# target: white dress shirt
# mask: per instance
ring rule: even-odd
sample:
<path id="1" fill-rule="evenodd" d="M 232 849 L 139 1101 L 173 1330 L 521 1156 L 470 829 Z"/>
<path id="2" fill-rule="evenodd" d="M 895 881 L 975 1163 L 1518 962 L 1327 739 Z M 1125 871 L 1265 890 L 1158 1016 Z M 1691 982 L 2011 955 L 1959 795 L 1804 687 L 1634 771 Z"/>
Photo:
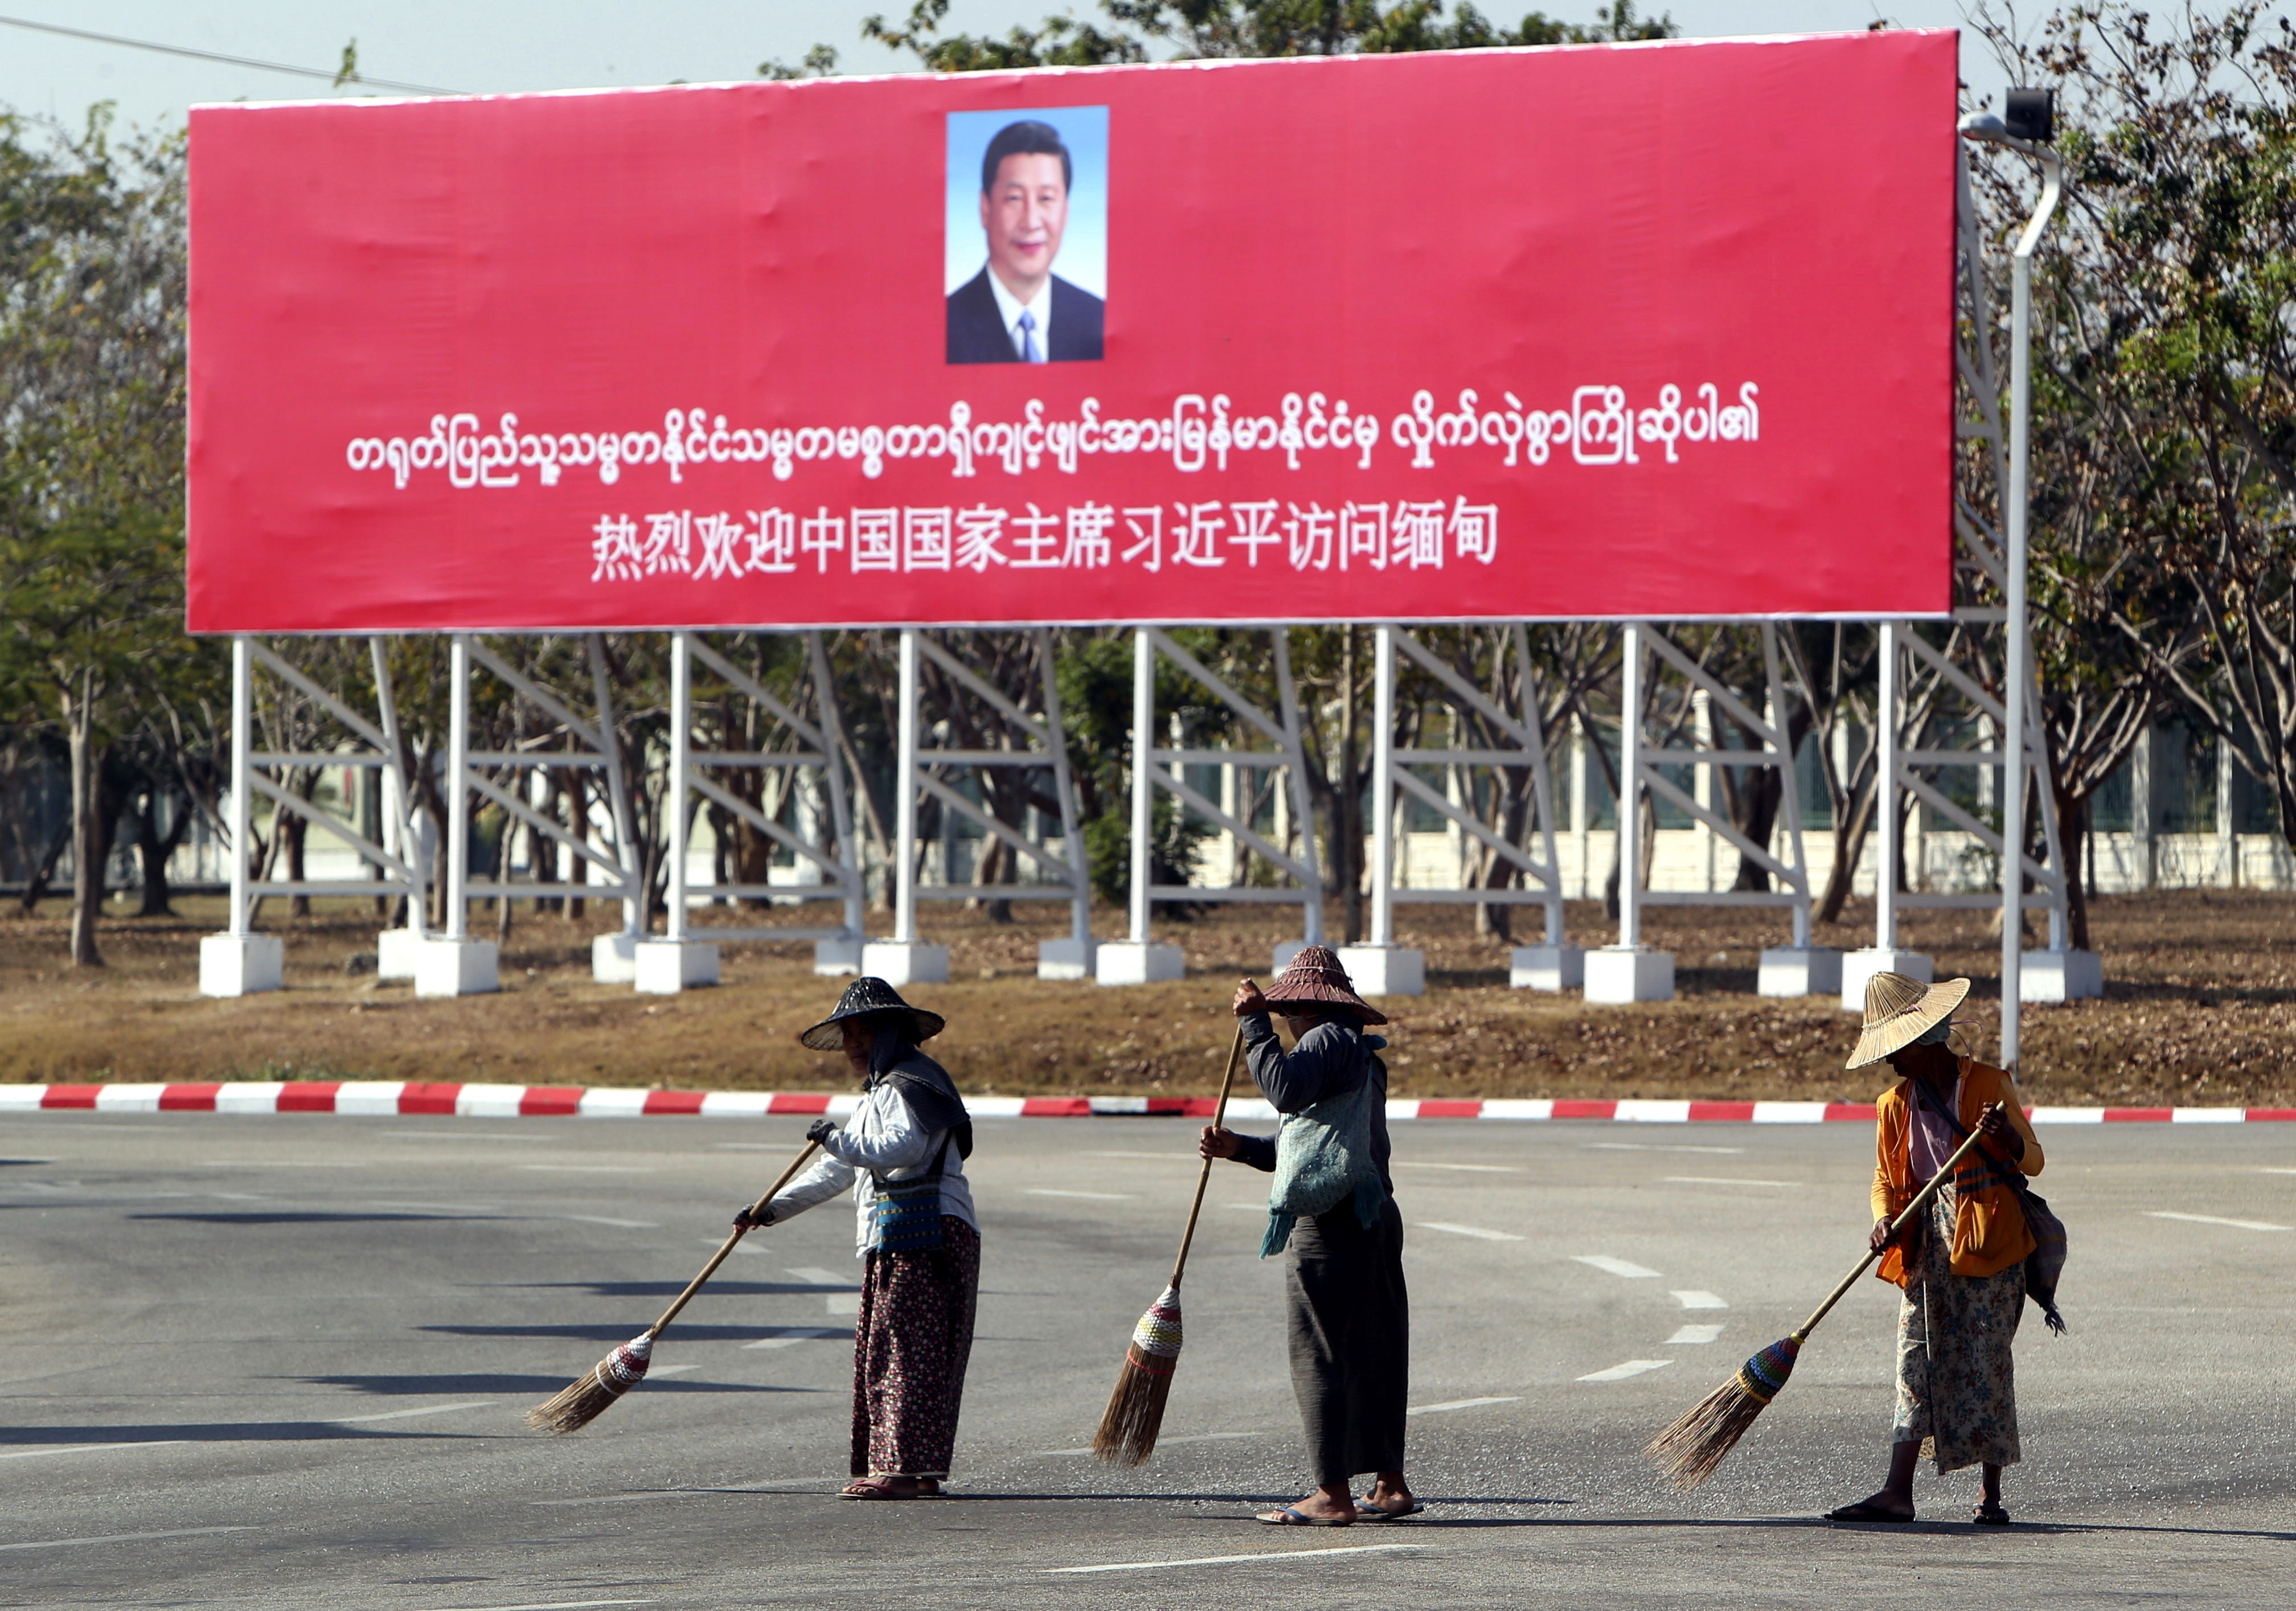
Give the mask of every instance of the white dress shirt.
<path id="1" fill-rule="evenodd" d="M 991 267 L 987 275 L 1014 355 L 1025 359 L 1026 349 L 1018 325 L 1023 311 L 1034 315 L 1034 334 L 1038 351 L 1048 360 L 1052 280 L 1049 274 L 1032 301 L 1021 302 L 1006 288 Z"/>
<path id="2" fill-rule="evenodd" d="M 961 1157 L 949 1130 L 925 1131 L 892 1081 L 882 1081 L 863 1096 L 859 1108 L 843 1129 L 823 1142 L 822 1155 L 768 1204 L 772 1222 L 776 1223 L 853 1188 L 857 1215 L 857 1255 L 874 1247 L 878 1238 L 873 1212 L 878 1190 L 872 1171 L 891 1184 L 928 1175 L 938 1155 L 942 1163 L 941 1213 L 959 1218 L 977 1231 L 979 1227 Z"/>

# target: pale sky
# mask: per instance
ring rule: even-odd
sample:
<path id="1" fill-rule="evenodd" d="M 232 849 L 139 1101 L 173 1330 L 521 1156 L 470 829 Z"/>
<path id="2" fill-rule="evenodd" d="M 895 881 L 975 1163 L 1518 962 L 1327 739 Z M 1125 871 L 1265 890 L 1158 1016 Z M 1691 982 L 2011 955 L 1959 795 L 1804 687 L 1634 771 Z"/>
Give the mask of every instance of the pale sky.
<path id="1" fill-rule="evenodd" d="M 187 4 L 181 0 L 0 0 L 2 15 L 332 72 L 347 40 L 357 38 L 363 73 L 427 86 L 475 93 L 749 79 L 767 57 L 794 62 L 816 41 L 834 45 L 846 71 L 893 71 L 914 63 L 858 37 L 860 20 L 873 12 L 905 15 L 904 0 L 577 0 L 555 4 L 523 0 L 255 0 Z M 92 102 L 116 101 L 121 119 L 135 125 L 178 124 L 187 105 L 206 101 L 294 99 L 337 94 L 324 80 L 169 56 L 0 25 L 0 105 L 78 122 Z M 1899 26 L 1956 27 L 1962 21 L 1959 0 L 1672 0 L 1664 9 L 1692 36 L 1862 29 L 1879 13 Z M 959 31 L 996 31 L 1064 10 L 1096 17 L 1091 0 L 955 0 L 948 22 Z M 1580 21 L 1591 17 L 1595 0 L 1487 1 L 1480 9 L 1510 23 L 1529 8 Z M 1964 40 L 1964 78 L 1987 90 L 1998 78 L 1978 43 Z"/>

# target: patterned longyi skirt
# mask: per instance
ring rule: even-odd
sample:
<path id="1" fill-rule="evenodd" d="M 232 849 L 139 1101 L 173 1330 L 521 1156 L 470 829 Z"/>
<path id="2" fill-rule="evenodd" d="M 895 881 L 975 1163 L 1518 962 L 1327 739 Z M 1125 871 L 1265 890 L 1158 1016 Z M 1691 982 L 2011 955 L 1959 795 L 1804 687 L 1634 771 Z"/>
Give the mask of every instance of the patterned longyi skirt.
<path id="1" fill-rule="evenodd" d="M 1980 1463 L 2007 1466 L 2021 1460 L 2014 1389 L 2013 1343 L 2027 1300 L 2023 1265 L 2015 1263 L 1990 1277 L 1957 1276 L 1948 1268 L 1956 1206 L 1942 1191 L 1931 1203 L 1899 1310 L 1894 1442 L 1921 1442 L 1941 1474 Z"/>
<path id="2" fill-rule="evenodd" d="M 944 1246 L 917 1252 L 869 1252 L 856 1326 L 850 1471 L 856 1478 L 873 1475 L 945 1477 L 949 1472 L 974 1324 L 980 1261 L 980 1235 L 955 1216 L 943 1215 Z"/>

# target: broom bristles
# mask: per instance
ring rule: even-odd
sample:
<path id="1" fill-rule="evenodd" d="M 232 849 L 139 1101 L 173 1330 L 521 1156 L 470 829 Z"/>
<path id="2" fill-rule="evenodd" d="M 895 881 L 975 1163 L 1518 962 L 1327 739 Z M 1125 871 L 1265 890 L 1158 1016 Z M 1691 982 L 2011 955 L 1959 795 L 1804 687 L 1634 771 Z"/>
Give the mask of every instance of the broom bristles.
<path id="1" fill-rule="evenodd" d="M 531 1429 L 562 1434 L 576 1432 L 587 1425 L 643 1379 L 649 1366 L 652 1336 L 648 1332 L 615 1349 L 590 1370 L 548 1400 L 529 1410 L 526 1418 Z"/>
<path id="2" fill-rule="evenodd" d="M 1643 1451 L 1678 1490 L 1693 1489 L 1710 1476 L 1790 1378 L 1802 1338 L 1799 1332 L 1756 1353 L 1731 1378 L 1652 1439 Z"/>
<path id="3" fill-rule="evenodd" d="M 1168 1287 L 1141 1318 L 1092 1444 L 1094 1454 L 1103 1461 L 1133 1467 L 1144 1464 L 1154 1451 L 1182 1343 L 1182 1317 L 1177 1288 Z"/>

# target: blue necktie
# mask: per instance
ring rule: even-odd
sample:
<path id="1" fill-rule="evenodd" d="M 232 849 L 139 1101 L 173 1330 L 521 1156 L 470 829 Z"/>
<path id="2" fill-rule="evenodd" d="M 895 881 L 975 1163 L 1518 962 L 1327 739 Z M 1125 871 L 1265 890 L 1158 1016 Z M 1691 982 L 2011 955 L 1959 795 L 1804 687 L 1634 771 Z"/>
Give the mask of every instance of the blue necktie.
<path id="1" fill-rule="evenodd" d="M 1016 324 L 1021 336 L 1021 349 L 1023 360 L 1029 363 L 1042 363 L 1046 361 L 1043 352 L 1035 337 L 1036 323 L 1032 311 L 1024 310 Z"/>

